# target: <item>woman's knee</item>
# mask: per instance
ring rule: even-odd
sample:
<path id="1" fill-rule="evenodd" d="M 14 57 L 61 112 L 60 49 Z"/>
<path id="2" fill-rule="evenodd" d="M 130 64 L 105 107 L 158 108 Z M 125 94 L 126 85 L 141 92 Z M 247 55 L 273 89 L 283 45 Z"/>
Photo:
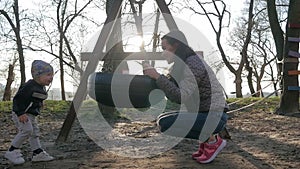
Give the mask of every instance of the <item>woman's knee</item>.
<path id="1" fill-rule="evenodd" d="M 158 126 L 160 127 L 160 131 L 163 132 L 170 128 L 176 120 L 177 116 L 177 114 L 169 114 L 171 115 L 167 115 L 158 119 L 157 122 Z"/>

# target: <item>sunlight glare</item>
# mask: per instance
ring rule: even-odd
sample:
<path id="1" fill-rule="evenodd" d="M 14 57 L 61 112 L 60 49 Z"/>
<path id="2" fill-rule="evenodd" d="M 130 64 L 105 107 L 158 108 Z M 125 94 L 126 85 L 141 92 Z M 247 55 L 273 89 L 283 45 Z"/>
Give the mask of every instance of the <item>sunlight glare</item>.
<path id="1" fill-rule="evenodd" d="M 140 51 L 140 47 L 141 47 L 144 41 L 144 40 L 141 36 L 137 35 L 138 36 L 134 36 L 127 39 L 127 43 L 126 44 L 124 47 L 125 47 L 127 51 L 137 52 Z"/>

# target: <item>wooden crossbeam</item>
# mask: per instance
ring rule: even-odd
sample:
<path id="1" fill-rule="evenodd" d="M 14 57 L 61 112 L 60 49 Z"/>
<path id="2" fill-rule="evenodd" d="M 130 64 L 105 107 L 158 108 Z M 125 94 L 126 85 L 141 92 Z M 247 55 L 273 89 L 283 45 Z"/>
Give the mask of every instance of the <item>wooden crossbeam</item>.
<path id="1" fill-rule="evenodd" d="M 300 71 L 298 70 L 290 70 L 289 72 L 288 70 L 288 75 L 299 75 L 300 73 Z"/>
<path id="2" fill-rule="evenodd" d="M 300 24 L 298 23 L 292 23 L 288 24 L 289 28 L 297 28 L 295 29 L 299 28 L 298 29 L 300 28 Z"/>
<path id="3" fill-rule="evenodd" d="M 289 51 L 288 54 L 289 56 L 296 57 L 300 58 L 300 53 L 299 53 L 295 51 Z"/>
<path id="4" fill-rule="evenodd" d="M 101 59 L 104 61 L 105 60 L 150 60 L 148 59 L 155 60 L 163 60 L 165 59 L 161 56 L 162 52 L 118 52 L 120 53 L 114 52 L 116 53 L 111 53 L 110 58 L 104 57 L 103 59 L 100 57 L 99 56 L 107 54 L 105 53 L 101 53 L 96 55 L 97 58 L 98 56 L 98 60 Z M 81 53 L 81 61 L 86 61 L 90 60 L 91 57 L 93 57 L 93 54 L 89 52 L 83 52 L 85 53 Z"/>
<path id="5" fill-rule="evenodd" d="M 106 60 L 164 60 L 166 59 L 162 56 L 162 52 L 113 52 L 115 53 L 111 53 L 109 58 L 105 57 L 101 57 L 99 56 L 104 56 L 107 54 L 105 53 L 96 54 L 96 57 L 98 57 L 98 61 L 99 59 Z M 95 56 L 92 52 L 82 52 L 81 55 L 81 61 L 88 61 L 93 57 Z M 203 56 L 203 51 L 195 51 L 199 56 Z"/>
<path id="6" fill-rule="evenodd" d="M 298 86 L 288 86 L 288 90 L 291 91 L 299 91 L 300 89 L 300 87 Z"/>
<path id="7" fill-rule="evenodd" d="M 288 37 L 288 41 L 291 42 L 300 42 L 300 38 L 294 37 Z"/>

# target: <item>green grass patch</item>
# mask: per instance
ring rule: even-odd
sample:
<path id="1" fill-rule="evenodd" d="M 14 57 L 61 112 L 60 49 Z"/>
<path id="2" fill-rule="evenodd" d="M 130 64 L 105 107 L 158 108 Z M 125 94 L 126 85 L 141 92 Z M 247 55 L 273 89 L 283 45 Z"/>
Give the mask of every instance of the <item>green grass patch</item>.
<path id="1" fill-rule="evenodd" d="M 265 111 L 274 112 L 277 107 L 279 106 L 280 98 L 278 97 L 271 97 L 264 99 L 266 98 L 254 97 L 250 97 L 248 98 L 233 98 L 227 99 L 227 103 L 230 104 L 230 109 L 232 110 L 243 107 L 248 105 L 253 104 L 253 105 L 241 111 L 249 111 L 249 109 L 259 111 Z"/>
<path id="2" fill-rule="evenodd" d="M 126 119 L 126 115 L 111 107 L 105 106 L 100 106 L 96 101 L 92 100 L 85 100 L 82 104 L 82 105 L 80 109 L 77 114 L 79 118 L 85 121 L 90 121 L 91 123 L 94 119 L 95 120 L 103 118 L 99 115 L 102 115 L 107 121 L 112 122 L 113 122 L 120 119 Z"/>
<path id="3" fill-rule="evenodd" d="M 49 100 L 45 100 L 44 103 L 43 107 L 42 112 L 46 112 L 50 113 L 53 112 L 58 113 L 62 113 L 68 111 L 69 108 L 71 103 L 70 101 L 65 101 Z M 0 112 L 3 113 L 10 113 L 12 110 L 12 101 L 1 101 L 0 104 Z"/>
<path id="4" fill-rule="evenodd" d="M 248 108 L 241 110 L 242 111 L 247 111 L 251 110 L 260 111 L 265 111 L 274 112 L 279 105 L 280 101 L 280 97 L 271 97 L 266 99 L 257 97 L 251 97 L 247 98 L 233 98 L 227 99 L 228 104 L 233 104 L 229 106 L 231 110 L 232 110 L 246 106 L 256 102 L 262 101 L 256 104 L 255 104 Z M 70 107 L 71 101 L 45 100 L 43 110 L 42 108 L 42 113 L 67 113 Z M 99 106 L 97 102 L 93 100 L 87 100 L 83 102 L 82 107 L 84 107 L 84 112 L 79 115 L 84 116 L 90 119 L 98 116 L 99 112 Z M 104 118 L 113 120 L 122 119 L 126 119 L 126 112 L 135 111 L 134 109 L 129 109 L 123 108 L 125 109 L 118 109 L 121 111 L 101 111 Z M 12 101 L 0 101 L 0 113 L 10 113 L 12 110 Z M 178 110 L 180 105 L 168 101 L 166 105 L 165 111 Z M 141 113 L 147 109 L 140 109 Z"/>
<path id="5" fill-rule="evenodd" d="M 2 113 L 3 112 L 4 113 L 13 111 L 12 110 L 12 101 L 1 101 L 0 104 L 0 112 Z"/>
<path id="6" fill-rule="evenodd" d="M 46 112 L 51 113 L 51 112 L 60 113 L 64 113 L 68 111 L 70 107 L 71 103 L 71 101 L 64 101 L 50 100 L 46 100 L 44 101 L 44 105 L 42 111 L 42 112 Z"/>

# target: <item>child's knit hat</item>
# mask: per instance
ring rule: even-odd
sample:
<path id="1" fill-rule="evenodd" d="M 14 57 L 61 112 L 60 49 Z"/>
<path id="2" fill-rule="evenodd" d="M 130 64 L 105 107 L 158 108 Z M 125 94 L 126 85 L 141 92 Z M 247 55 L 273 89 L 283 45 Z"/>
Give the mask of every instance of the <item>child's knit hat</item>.
<path id="1" fill-rule="evenodd" d="M 41 60 L 34 60 L 32 63 L 31 72 L 33 79 L 35 79 L 41 76 L 42 75 L 50 73 L 53 73 L 53 67 L 48 63 Z"/>

